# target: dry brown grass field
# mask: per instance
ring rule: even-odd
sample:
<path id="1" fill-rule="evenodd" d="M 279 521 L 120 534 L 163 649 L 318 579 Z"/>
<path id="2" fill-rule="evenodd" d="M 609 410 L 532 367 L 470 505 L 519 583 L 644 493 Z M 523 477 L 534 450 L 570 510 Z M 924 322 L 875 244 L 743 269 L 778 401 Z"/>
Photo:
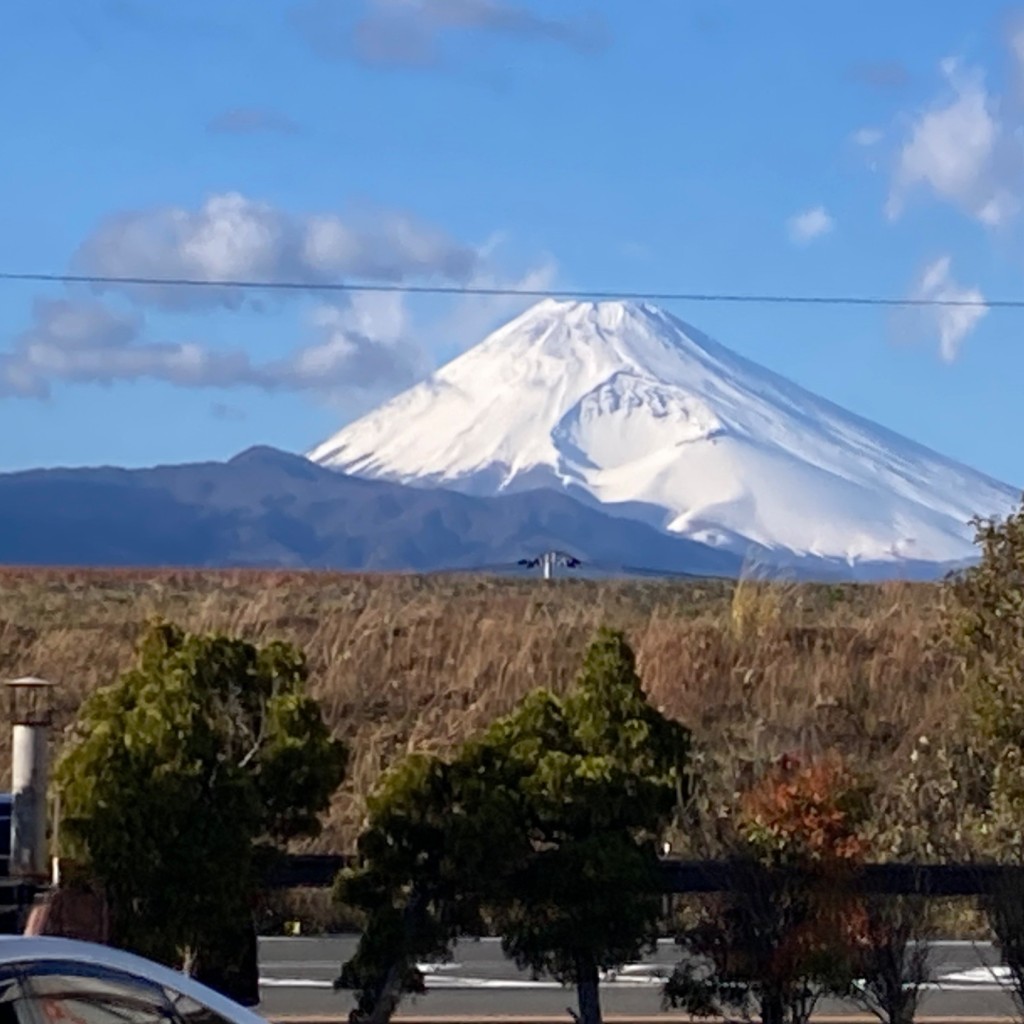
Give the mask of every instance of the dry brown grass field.
<path id="1" fill-rule="evenodd" d="M 645 685 L 657 704 L 692 727 L 696 739 L 740 762 L 791 749 L 837 748 L 882 780 L 894 772 L 916 737 L 946 720 L 957 696 L 950 672 L 928 639 L 936 627 L 940 588 L 902 584 L 836 587 L 755 584 L 509 580 L 464 576 L 382 576 L 265 572 L 138 572 L 7 569 L 0 574 L 0 677 L 37 673 L 58 682 L 59 727 L 71 720 L 85 693 L 115 678 L 132 661 L 134 640 L 147 617 L 166 616 L 195 631 L 229 631 L 254 640 L 287 639 L 303 647 L 309 659 L 314 689 L 332 726 L 351 743 L 353 757 L 348 781 L 334 802 L 324 833 L 312 848 L 339 852 L 351 849 L 362 816 L 363 798 L 389 763 L 412 749 L 444 750 L 510 707 L 527 691 L 542 684 L 561 692 L 571 683 L 587 641 L 602 623 L 623 629 L 634 644 Z M 9 736 L 1 730 L 0 762 L 7 771 Z"/>

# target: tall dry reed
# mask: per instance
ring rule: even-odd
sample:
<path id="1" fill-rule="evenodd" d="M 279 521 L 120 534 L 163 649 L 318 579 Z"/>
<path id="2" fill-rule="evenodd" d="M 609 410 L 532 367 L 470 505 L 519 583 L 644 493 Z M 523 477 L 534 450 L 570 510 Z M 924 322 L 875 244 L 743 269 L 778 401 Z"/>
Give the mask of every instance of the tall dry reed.
<path id="1" fill-rule="evenodd" d="M 166 616 L 195 631 L 229 631 L 256 640 L 280 638 L 298 643 L 308 654 L 314 687 L 331 725 L 353 745 L 350 777 L 334 803 L 317 849 L 349 850 L 359 826 L 364 798 L 388 764 L 412 749 L 445 750 L 512 706 L 527 691 L 542 684 L 560 692 L 570 684 L 586 645 L 599 624 L 623 628 L 636 648 L 641 673 L 655 702 L 691 726 L 699 742 L 739 763 L 790 749 L 835 747 L 883 779 L 908 738 L 948 716 L 956 699 L 950 671 L 929 643 L 937 612 L 936 588 L 894 584 L 869 587 L 800 586 L 752 581 L 730 584 L 496 580 L 476 577 L 373 576 L 255 572 L 113 572 L 8 570 L 0 575 L 0 678 L 32 672 L 59 681 L 58 724 L 70 722 L 86 692 L 115 678 L 131 662 L 133 643 L 148 616 Z M 8 770 L 9 731 L 0 732 L 0 764 Z"/>

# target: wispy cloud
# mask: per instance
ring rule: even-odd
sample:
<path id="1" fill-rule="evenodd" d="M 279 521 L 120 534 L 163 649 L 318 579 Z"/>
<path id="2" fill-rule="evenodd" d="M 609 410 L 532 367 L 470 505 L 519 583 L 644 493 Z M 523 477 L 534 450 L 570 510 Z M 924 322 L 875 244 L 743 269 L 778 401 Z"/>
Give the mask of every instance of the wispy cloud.
<path id="1" fill-rule="evenodd" d="M 890 220 L 901 217 L 909 195 L 923 189 L 937 199 L 954 205 L 988 227 L 1000 226 L 1020 210 L 1024 154 L 1018 125 L 1006 124 L 1000 100 L 987 89 L 982 72 L 964 68 L 957 59 L 946 59 L 941 67 L 947 88 L 944 96 L 913 118 L 898 154 L 886 210 Z"/>
<path id="2" fill-rule="evenodd" d="M 854 144 L 864 148 L 870 148 L 880 144 L 884 137 L 884 133 L 880 129 L 872 127 L 862 127 L 854 132 L 851 137 Z"/>
<path id="3" fill-rule="evenodd" d="M 205 387 L 227 386 L 250 371 L 249 359 L 242 352 L 215 352 L 193 343 L 142 343 L 144 321 L 138 314 L 117 312 L 95 301 L 40 300 L 35 303 L 32 326 L 16 338 L 12 352 L 0 355 L 0 396 L 47 398 L 55 382 L 110 384 L 120 380 L 157 379 L 182 386 Z"/>
<path id="4" fill-rule="evenodd" d="M 409 339 L 407 316 L 401 295 L 356 295 L 348 302 L 318 305 L 310 314 L 309 321 L 319 340 L 298 349 L 292 356 L 266 366 L 264 375 L 273 381 L 273 389 L 330 392 L 346 389 L 386 389 L 392 391 L 410 385 L 429 370 L 424 350 Z"/>
<path id="5" fill-rule="evenodd" d="M 16 338 L 12 351 L 0 355 L 0 396 L 41 399 L 49 398 L 55 383 L 106 384 L 152 380 L 190 389 L 230 389 L 244 387 L 270 392 L 300 391 L 324 394 L 371 388 L 390 390 L 410 384 L 424 371 L 423 351 L 405 339 L 402 319 L 376 316 L 357 302 L 316 306 L 308 319 L 316 338 L 280 358 L 257 363 L 242 349 L 221 349 L 199 343 L 149 340 L 144 319 L 139 313 L 117 311 L 95 300 L 48 299 L 35 302 L 32 326 Z"/>
<path id="6" fill-rule="evenodd" d="M 149 380 L 189 389 L 253 389 L 270 393 L 303 392 L 324 400 L 342 398 L 349 401 L 370 395 L 386 397 L 426 376 L 439 364 L 476 342 L 500 324 L 529 306 L 534 300 L 518 296 L 465 294 L 446 303 L 443 312 L 414 316 L 402 293 L 355 293 L 312 305 L 302 316 L 304 338 L 279 357 L 255 361 L 244 348 L 214 346 L 191 340 L 163 340 L 155 338 L 142 310 L 78 296 L 40 299 L 34 304 L 31 325 L 17 336 L 9 352 L 0 352 L 0 398 L 47 399 L 57 384 L 105 384 Z M 552 286 L 557 272 L 554 261 L 546 260 L 517 277 L 482 266 L 469 283 L 474 286 L 534 290 Z M 210 414 L 221 419 L 238 418 L 231 404 L 215 402 Z M 482 261 L 491 254 L 491 245 L 481 249 Z"/>
<path id="7" fill-rule="evenodd" d="M 236 192 L 210 196 L 198 209 L 169 206 L 119 213 L 104 220 L 81 245 L 73 261 L 78 270 L 104 276 L 202 280 L 288 281 L 312 285 L 359 277 L 395 282 L 416 278 L 466 282 L 479 267 L 479 255 L 473 247 L 460 243 L 442 230 L 401 212 L 382 210 L 347 219 L 330 212 L 296 215 Z M 223 307 L 238 308 L 247 300 L 242 290 L 228 287 L 185 288 L 157 285 L 115 286 L 134 301 L 172 309 Z"/>
<path id="8" fill-rule="evenodd" d="M 339 0 L 304 0 L 292 9 L 291 21 L 315 53 L 326 59 L 354 59 L 366 64 L 396 67 L 431 67 L 441 63 L 441 43 L 448 33 L 463 31 L 555 44 L 580 52 L 591 52 L 605 45 L 605 29 L 600 21 L 567 19 L 543 15 L 523 5 L 505 0 L 364 0 L 360 3 L 344 3 Z"/>
<path id="9" fill-rule="evenodd" d="M 325 293 L 312 288 L 320 282 L 354 284 L 359 277 L 379 283 L 430 282 L 486 288 L 541 289 L 554 282 L 554 261 L 543 260 L 519 277 L 500 270 L 500 235 L 473 246 L 407 213 L 363 207 L 347 216 L 331 212 L 295 214 L 236 193 L 214 194 L 196 208 L 164 206 L 118 213 L 102 221 L 80 246 L 73 260 L 75 269 L 102 276 L 194 282 L 236 281 L 242 284 L 223 286 L 108 283 L 90 293 L 73 285 L 62 296 L 37 299 L 30 323 L 0 354 L 0 396 L 45 399 L 58 384 L 99 384 L 151 380 L 184 388 L 306 392 L 326 400 L 361 401 L 373 393 L 385 397 L 427 375 L 439 362 L 457 353 L 534 300 L 528 297 L 462 294 L 441 301 L 411 298 L 399 291 Z M 296 298 L 300 334 L 278 357 L 257 359 L 244 347 L 196 340 L 196 318 L 187 318 L 187 337 L 175 330 L 176 315 L 241 308 L 266 311 L 268 290 L 260 282 L 293 282 L 296 287 L 277 294 Z M 229 418 L 228 404 L 214 404 L 211 416 Z"/>
<path id="10" fill-rule="evenodd" d="M 290 135 L 299 133 L 299 124 L 286 115 L 269 109 L 257 107 L 235 107 L 224 111 L 207 121 L 207 130 L 214 134 L 232 134 L 236 135 L 265 133 Z"/>
<path id="11" fill-rule="evenodd" d="M 819 205 L 797 214 L 790 218 L 787 224 L 789 234 L 792 241 L 797 244 L 806 244 L 831 232 L 834 227 L 834 220 L 823 206 Z"/>
<path id="12" fill-rule="evenodd" d="M 941 306 L 927 307 L 922 311 L 929 325 L 938 335 L 940 355 L 944 361 L 951 362 L 955 360 L 966 337 L 973 331 L 988 312 L 983 295 L 979 288 L 962 286 L 952 277 L 952 258 L 947 254 L 926 267 L 912 289 L 911 297 L 917 300 L 934 300 L 972 303 L 976 305 Z"/>

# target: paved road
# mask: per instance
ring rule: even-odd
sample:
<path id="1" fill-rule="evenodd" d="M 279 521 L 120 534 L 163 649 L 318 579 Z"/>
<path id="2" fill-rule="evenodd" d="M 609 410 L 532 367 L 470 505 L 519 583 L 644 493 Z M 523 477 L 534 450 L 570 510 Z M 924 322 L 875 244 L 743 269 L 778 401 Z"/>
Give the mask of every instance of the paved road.
<path id="1" fill-rule="evenodd" d="M 428 994 L 402 1004 L 405 1014 L 443 1017 L 485 1015 L 558 1015 L 569 1021 L 565 1008 L 574 1004 L 574 993 L 546 980 L 533 981 L 505 959 L 497 942 L 487 939 L 459 944 L 453 962 L 433 968 L 427 979 Z M 355 946 L 355 937 L 327 938 L 265 938 L 260 945 L 262 1003 L 258 1011 L 269 1017 L 346 1017 L 352 1005 L 351 993 L 332 991 L 331 983 Z M 920 1010 L 922 1016 L 949 1017 L 1006 1016 L 1013 1012 L 1013 1002 L 1001 985 L 998 954 L 987 944 L 948 942 L 933 945 L 931 976 Z M 643 964 L 631 965 L 602 985 L 602 1001 L 607 1014 L 655 1015 L 661 1011 L 661 976 L 676 962 L 676 946 L 667 941 Z M 863 1015 L 855 1006 L 823 1001 L 819 1013 Z"/>

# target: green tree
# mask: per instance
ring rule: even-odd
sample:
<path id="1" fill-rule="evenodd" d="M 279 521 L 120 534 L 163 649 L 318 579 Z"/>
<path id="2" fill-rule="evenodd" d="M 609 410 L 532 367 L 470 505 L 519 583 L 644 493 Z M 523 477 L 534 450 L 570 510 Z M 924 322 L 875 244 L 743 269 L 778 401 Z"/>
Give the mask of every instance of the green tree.
<path id="1" fill-rule="evenodd" d="M 103 882 L 112 906 L 116 943 L 201 976 L 216 974 L 247 923 L 265 871 L 277 849 L 294 838 L 317 834 L 320 816 L 344 776 L 347 756 L 343 743 L 331 738 L 317 702 L 306 693 L 307 667 L 300 651 L 277 641 L 262 647 L 223 635 L 190 635 L 172 624 L 154 623 L 140 640 L 136 666 L 86 700 L 56 766 L 54 780 L 62 811 L 62 852 Z"/>
<path id="2" fill-rule="evenodd" d="M 636 671 L 633 653 L 622 634 L 603 629 L 589 648 L 575 688 L 563 701 L 545 690 L 535 691 L 447 762 L 422 758 L 389 777 L 372 807 L 369 826 L 362 839 L 363 867 L 341 880 L 341 894 L 368 912 L 367 930 L 356 956 L 344 968 L 341 981 L 360 990 L 360 1009 L 370 1021 L 387 1020 L 403 988 L 415 991 L 422 981 L 415 970 L 416 958 L 447 955 L 456 936 L 481 913 L 502 938 L 504 949 L 519 965 L 577 987 L 580 1019 L 588 1024 L 601 1022 L 599 983 L 601 972 L 638 957 L 656 941 L 661 895 L 657 842 L 686 794 L 690 732 L 649 705 Z"/>
<path id="3" fill-rule="evenodd" d="M 390 1020 L 404 993 L 423 993 L 425 984 L 418 963 L 447 959 L 459 934 L 481 930 L 482 889 L 518 837 L 512 825 L 519 811 L 518 796 L 491 786 L 486 749 L 468 747 L 453 761 L 413 754 L 387 773 L 368 802 L 369 824 L 358 840 L 359 867 L 340 874 L 335 887 L 336 899 L 362 912 L 365 920 L 361 941 L 353 958 L 344 964 L 335 987 L 356 990 L 355 1019 L 376 1024 Z"/>
<path id="4" fill-rule="evenodd" d="M 523 793 L 527 857 L 510 865 L 490 906 L 506 952 L 520 965 L 577 986 L 580 1017 L 587 1024 L 601 1020 L 598 985 L 601 972 L 638 958 L 656 942 L 662 892 L 657 842 L 685 800 L 690 734 L 681 724 L 668 719 L 649 704 L 636 671 L 634 654 L 621 634 L 605 629 L 589 647 L 574 691 L 562 702 L 540 693 L 490 730 L 485 740 L 501 755 L 504 784 Z"/>
<path id="5" fill-rule="evenodd" d="M 952 577 L 948 587 L 949 628 L 968 702 L 968 721 L 979 767 L 970 781 L 975 792 L 970 818 L 974 856 L 982 859 L 1024 868 L 1024 609 L 1024 504 L 1004 518 L 975 519 L 976 541 L 982 555 L 976 564 Z M 982 901 L 1012 980 L 1012 989 L 1020 1010 L 1024 1011 L 1024 888 L 1017 874 Z"/>
<path id="6" fill-rule="evenodd" d="M 981 556 L 979 562 L 951 578 L 948 589 L 949 627 L 964 687 L 970 698 L 968 712 L 974 726 L 974 742 L 987 763 L 988 804 L 1024 805 L 1024 676 L 1020 670 L 1024 660 L 1024 505 L 1004 519 L 976 519 L 976 540 Z M 1003 837 L 1014 845 L 1018 860 L 1022 846 L 1019 836 L 1008 834 Z"/>

